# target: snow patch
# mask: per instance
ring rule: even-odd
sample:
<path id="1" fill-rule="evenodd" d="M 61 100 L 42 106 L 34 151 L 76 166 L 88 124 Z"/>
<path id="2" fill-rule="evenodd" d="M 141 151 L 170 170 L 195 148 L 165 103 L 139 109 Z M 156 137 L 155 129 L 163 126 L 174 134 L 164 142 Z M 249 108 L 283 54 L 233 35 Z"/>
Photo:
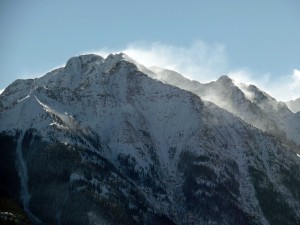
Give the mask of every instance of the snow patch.
<path id="1" fill-rule="evenodd" d="M 72 173 L 70 176 L 70 181 L 72 182 L 78 180 L 86 180 L 84 176 L 80 174 L 76 173 Z"/>
<path id="2" fill-rule="evenodd" d="M 21 102 L 26 99 L 30 97 L 30 95 L 25 96 L 24 98 L 17 100 L 18 103 Z"/>
<path id="3" fill-rule="evenodd" d="M 42 222 L 30 211 L 29 206 L 29 204 L 31 196 L 30 196 L 28 188 L 28 173 L 26 163 L 24 159 L 22 148 L 22 144 L 23 136 L 22 137 L 18 139 L 16 151 L 17 157 L 16 162 L 20 179 L 21 187 L 21 199 L 23 204 L 24 210 L 31 219 L 37 223 L 39 224 Z"/>
<path id="4" fill-rule="evenodd" d="M 106 224 L 101 217 L 100 219 L 96 212 L 92 211 L 91 211 L 87 213 L 89 221 L 89 224 L 92 225 L 97 225 L 101 224 L 105 225 Z"/>

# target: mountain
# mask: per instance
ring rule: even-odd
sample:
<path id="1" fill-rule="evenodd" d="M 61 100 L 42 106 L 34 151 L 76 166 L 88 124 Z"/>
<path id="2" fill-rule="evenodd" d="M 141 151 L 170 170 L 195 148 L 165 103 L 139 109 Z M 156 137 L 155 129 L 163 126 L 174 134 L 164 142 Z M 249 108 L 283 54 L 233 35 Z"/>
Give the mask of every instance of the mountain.
<path id="1" fill-rule="evenodd" d="M 232 79 L 225 75 L 221 76 L 218 80 L 206 84 L 202 84 L 196 81 L 192 81 L 184 77 L 180 74 L 174 71 L 155 67 L 151 69 L 159 74 L 158 79 L 165 83 L 173 85 L 192 92 L 204 99 L 210 101 L 234 114 L 246 122 L 262 130 L 274 135 L 282 141 L 286 143 L 291 141 L 300 146 L 300 114 L 292 113 L 285 103 L 279 102 L 268 94 L 262 91 L 253 85 L 239 84 L 234 82 Z"/>
<path id="2" fill-rule="evenodd" d="M 237 116 L 211 102 L 205 100 L 193 93 L 157 80 L 161 74 L 143 66 L 121 53 L 104 58 L 97 55 L 84 55 L 71 58 L 64 67 L 52 71 L 40 78 L 14 81 L 0 96 L 0 177 L 1 181 L 0 190 L 1 197 L 14 200 L 21 205 L 33 224 L 219 224 L 300 224 L 300 165 L 299 150 L 296 146 L 283 143 L 280 139 L 249 124 Z M 213 86 L 222 83 L 232 86 L 228 77 L 221 77 Z M 196 90 L 199 84 L 192 82 Z"/>
<path id="3" fill-rule="evenodd" d="M 300 111 L 300 98 L 297 98 L 299 99 L 287 101 L 286 103 L 290 110 L 294 112 L 295 112 L 295 113 Z"/>

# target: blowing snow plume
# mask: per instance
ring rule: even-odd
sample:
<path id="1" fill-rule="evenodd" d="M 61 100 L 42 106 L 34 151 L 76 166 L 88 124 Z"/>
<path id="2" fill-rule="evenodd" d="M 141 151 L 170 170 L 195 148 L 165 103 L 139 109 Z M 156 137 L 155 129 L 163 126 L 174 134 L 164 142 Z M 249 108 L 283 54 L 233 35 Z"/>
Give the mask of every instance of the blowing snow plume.
<path id="1" fill-rule="evenodd" d="M 300 97 L 300 73 L 298 69 L 294 69 L 292 75 L 288 72 L 280 76 L 275 76 L 268 72 L 266 73 L 252 72 L 252 68 L 247 68 L 247 64 L 242 68 L 232 66 L 229 59 L 225 44 L 215 43 L 212 44 L 199 40 L 187 46 L 177 46 L 165 43 L 157 42 L 150 43 L 148 42 L 134 42 L 122 49 L 111 49 L 107 48 L 97 51 L 89 51 L 103 56 L 107 56 L 110 53 L 124 52 L 132 58 L 147 67 L 159 67 L 175 71 L 190 79 L 205 83 L 216 80 L 223 74 L 228 74 L 234 81 L 238 83 L 253 84 L 266 91 L 278 100 L 285 101 Z"/>

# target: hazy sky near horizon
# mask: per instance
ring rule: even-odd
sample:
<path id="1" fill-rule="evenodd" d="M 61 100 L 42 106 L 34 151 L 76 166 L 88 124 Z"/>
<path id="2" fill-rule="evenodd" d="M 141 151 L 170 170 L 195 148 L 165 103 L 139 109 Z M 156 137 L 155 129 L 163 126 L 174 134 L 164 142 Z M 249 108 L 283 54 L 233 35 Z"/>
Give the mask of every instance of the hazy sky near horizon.
<path id="1" fill-rule="evenodd" d="M 227 74 L 238 81 L 255 84 L 270 93 L 279 100 L 285 100 L 294 99 L 300 96 L 300 0 L 254 0 L 250 1 L 232 0 L 223 1 L 217 0 L 206 1 L 202 0 L 175 1 L 167 0 L 162 1 L 114 0 L 83 1 L 75 0 L 56 1 L 26 0 L 1 0 L 0 7 L 0 90 L 6 87 L 15 80 L 19 78 L 32 78 L 41 76 L 51 69 L 65 64 L 70 57 L 84 53 L 95 52 L 101 54 L 123 51 L 136 60 L 147 66 L 161 66 L 176 70 L 189 78 L 205 82 L 216 79 L 223 74 Z"/>

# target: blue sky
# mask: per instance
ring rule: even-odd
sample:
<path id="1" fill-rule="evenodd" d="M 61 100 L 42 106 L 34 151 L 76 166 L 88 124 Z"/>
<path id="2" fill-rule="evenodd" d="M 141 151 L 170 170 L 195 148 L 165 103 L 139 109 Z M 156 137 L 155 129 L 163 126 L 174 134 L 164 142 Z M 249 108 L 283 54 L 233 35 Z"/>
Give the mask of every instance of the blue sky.
<path id="1" fill-rule="evenodd" d="M 113 52 L 124 51 L 130 56 L 148 66 L 157 65 L 177 70 L 190 78 L 205 82 L 216 79 L 223 74 L 228 74 L 238 81 L 253 83 L 267 91 L 280 100 L 294 99 L 300 96 L 300 1 L 296 0 L 229 0 L 225 1 L 217 0 L 205 1 L 201 0 L 175 1 L 167 0 L 155 1 L 131 0 L 125 1 L 117 0 L 77 1 L 5 0 L 0 1 L 0 89 L 3 89 L 16 79 L 21 78 L 37 77 L 52 69 L 65 63 L 71 57 L 82 53 L 95 52 L 102 54 Z"/>

